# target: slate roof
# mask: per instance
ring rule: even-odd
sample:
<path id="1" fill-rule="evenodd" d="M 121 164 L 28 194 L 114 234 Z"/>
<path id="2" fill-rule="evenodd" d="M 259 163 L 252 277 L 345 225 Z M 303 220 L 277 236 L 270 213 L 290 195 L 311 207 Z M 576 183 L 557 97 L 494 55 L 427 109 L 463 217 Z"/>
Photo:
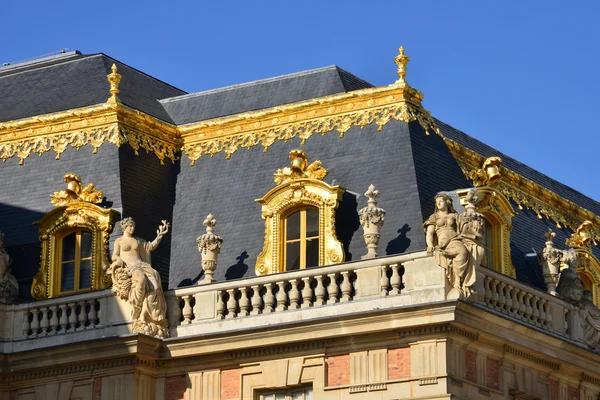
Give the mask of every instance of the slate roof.
<path id="1" fill-rule="evenodd" d="M 120 86 L 119 98 L 126 105 L 168 122 L 172 122 L 169 116 L 157 100 L 169 97 L 177 96 L 187 93 L 101 53 L 86 55 L 73 53 L 40 63 L 32 62 L 0 68 L 0 122 L 8 121 L 104 103 L 110 96 L 107 76 L 113 63 L 117 63 L 118 71 L 123 77 Z"/>
<path id="2" fill-rule="evenodd" d="M 336 66 L 330 66 L 272 78 L 196 93 L 181 96 L 160 101 L 174 122 L 178 125 L 263 109 L 329 95 L 337 94 L 360 89 L 372 87 L 369 83 Z"/>
<path id="3" fill-rule="evenodd" d="M 476 152 L 487 158 L 491 156 L 500 156 L 503 161 L 503 166 L 544 187 L 555 192 L 562 197 L 571 201 L 591 211 L 597 215 L 600 215 L 600 202 L 594 200 L 564 184 L 561 183 L 534 169 L 502 153 L 459 130 L 448 125 L 440 120 L 436 120 L 437 125 L 441 131 L 443 135 Z"/>

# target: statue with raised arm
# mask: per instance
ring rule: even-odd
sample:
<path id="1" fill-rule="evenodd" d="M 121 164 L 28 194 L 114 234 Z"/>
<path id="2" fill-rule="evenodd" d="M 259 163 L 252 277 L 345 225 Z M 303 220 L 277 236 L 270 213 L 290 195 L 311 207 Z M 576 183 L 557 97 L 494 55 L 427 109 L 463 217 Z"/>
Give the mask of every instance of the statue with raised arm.
<path id="1" fill-rule="evenodd" d="M 425 222 L 423 226 L 426 233 L 427 253 L 434 256 L 438 264 L 446 270 L 446 275 L 450 284 L 458 293 L 459 298 L 466 299 L 474 292 L 473 288 L 476 278 L 476 268 L 485 260 L 484 249 L 482 245 L 484 224 L 483 216 L 475 210 L 474 203 L 475 199 L 469 197 L 465 213 L 459 215 L 454 209 L 451 198 L 448 194 L 440 193 L 435 198 L 435 212 Z"/>
<path id="2" fill-rule="evenodd" d="M 150 253 L 157 248 L 163 236 L 168 232 L 169 224 L 163 220 L 157 231 L 157 237 L 151 242 L 134 237 L 135 223 L 132 217 L 122 219 L 120 224 L 124 235 L 115 240 L 112 261 L 109 271 L 113 278 L 113 291 L 123 299 L 128 301 L 131 307 L 132 331 L 161 338 L 168 338 L 168 324 L 166 316 L 166 303 L 159 273 L 151 266 Z"/>
<path id="3" fill-rule="evenodd" d="M 10 273 L 11 269 L 12 260 L 4 248 L 4 233 L 0 231 L 0 302 L 12 302 L 17 297 L 19 292 L 18 283 L 15 277 Z"/>

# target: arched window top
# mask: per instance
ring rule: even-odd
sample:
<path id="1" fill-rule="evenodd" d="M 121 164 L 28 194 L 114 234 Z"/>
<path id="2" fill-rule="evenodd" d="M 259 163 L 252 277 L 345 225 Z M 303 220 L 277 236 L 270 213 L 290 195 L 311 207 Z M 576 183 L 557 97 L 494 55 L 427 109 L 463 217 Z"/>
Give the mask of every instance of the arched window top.
<path id="1" fill-rule="evenodd" d="M 263 198 L 256 200 L 262 207 L 262 216 L 265 220 L 265 242 L 263 250 L 258 256 L 255 271 L 257 275 L 262 275 L 296 269 L 327 265 L 341 262 L 344 258 L 343 249 L 335 234 L 335 211 L 345 189 L 335 186 L 331 186 L 321 180 L 327 173 L 318 160 L 308 165 L 306 154 L 301 150 L 294 150 L 290 153 L 291 167 L 276 170 L 275 181 L 278 185 L 266 194 Z"/>
<path id="2" fill-rule="evenodd" d="M 38 227 L 41 246 L 41 263 L 39 271 L 34 278 L 31 290 L 32 296 L 37 299 L 46 298 L 88 290 L 98 290 L 110 286 L 110 276 L 104 272 L 109 263 L 108 257 L 109 237 L 118 215 L 117 211 L 97 206 L 103 200 L 103 193 L 95 189 L 93 183 L 82 188 L 81 179 L 76 174 L 70 173 L 65 175 L 66 189 L 55 193 L 51 197 L 51 203 L 57 207 L 35 223 Z"/>

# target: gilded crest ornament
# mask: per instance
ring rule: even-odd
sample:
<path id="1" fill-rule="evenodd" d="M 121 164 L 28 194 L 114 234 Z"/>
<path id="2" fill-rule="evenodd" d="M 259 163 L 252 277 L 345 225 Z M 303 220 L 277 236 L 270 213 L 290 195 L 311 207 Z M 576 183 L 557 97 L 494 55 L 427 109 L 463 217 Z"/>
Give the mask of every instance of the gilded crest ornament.
<path id="1" fill-rule="evenodd" d="M 584 249 L 591 250 L 591 244 L 598 245 L 594 237 L 593 227 L 593 223 L 587 219 L 581 224 L 577 227 L 576 232 L 571 235 L 566 241 L 566 245 L 572 248 L 577 249 Z"/>
<path id="2" fill-rule="evenodd" d="M 274 175 L 274 180 L 276 184 L 281 184 L 292 180 L 303 179 L 310 179 L 323 180 L 329 172 L 326 169 L 322 167 L 320 160 L 315 160 L 309 166 L 308 162 L 308 158 L 304 150 L 298 149 L 294 149 L 289 154 L 289 156 L 291 167 L 285 167 L 277 170 Z"/>
<path id="3" fill-rule="evenodd" d="M 96 204 L 101 203 L 104 196 L 104 191 L 96 190 L 95 185 L 91 183 L 84 187 L 83 187 L 81 178 L 76 173 L 68 173 L 64 175 L 64 180 L 66 184 L 66 189 L 56 192 L 51 195 L 51 204 L 57 207 L 66 205 L 66 204 L 77 201 L 81 201 Z"/>
<path id="4" fill-rule="evenodd" d="M 495 156 L 485 159 L 481 168 L 473 170 L 469 172 L 469 178 L 472 180 L 475 187 L 486 186 L 493 186 L 500 180 L 501 176 L 501 172 L 502 158 Z"/>

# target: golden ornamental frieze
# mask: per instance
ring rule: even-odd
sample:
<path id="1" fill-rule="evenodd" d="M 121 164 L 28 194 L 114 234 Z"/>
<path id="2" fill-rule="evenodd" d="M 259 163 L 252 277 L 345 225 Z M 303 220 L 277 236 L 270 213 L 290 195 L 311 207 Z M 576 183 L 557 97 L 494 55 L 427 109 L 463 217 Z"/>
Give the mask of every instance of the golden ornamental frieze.
<path id="1" fill-rule="evenodd" d="M 502 177 L 496 184 L 496 188 L 505 196 L 516 203 L 519 209 L 529 209 L 536 213 L 539 219 L 545 217 L 554 221 L 558 228 L 567 227 L 574 231 L 587 219 L 597 226 L 600 226 L 600 218 L 590 211 L 568 200 L 511 170 L 501 166 Z M 451 139 L 444 137 L 445 141 L 466 177 L 472 179 L 474 172 L 481 168 L 486 158 L 478 153 L 465 147 Z M 594 239 L 600 241 L 600 233 L 594 232 Z"/>
<path id="2" fill-rule="evenodd" d="M 193 165 L 203 155 L 213 155 L 224 152 L 227 159 L 240 148 L 249 148 L 260 145 L 265 152 L 277 141 L 287 141 L 298 137 L 302 145 L 314 134 L 325 134 L 336 131 L 341 139 L 349 129 L 356 126 L 362 128 L 373 123 L 377 124 L 379 132 L 392 119 L 407 123 L 417 121 L 426 133 L 441 134 L 429 112 L 418 106 L 406 101 L 401 96 L 397 97 L 391 94 L 382 99 L 363 99 L 360 104 L 352 102 L 315 108 L 296 113 L 285 107 L 277 107 L 279 115 L 269 118 L 259 114 L 228 126 L 222 125 L 203 126 L 193 130 L 188 127 L 181 127 L 184 142 L 183 151 L 188 157 Z"/>

